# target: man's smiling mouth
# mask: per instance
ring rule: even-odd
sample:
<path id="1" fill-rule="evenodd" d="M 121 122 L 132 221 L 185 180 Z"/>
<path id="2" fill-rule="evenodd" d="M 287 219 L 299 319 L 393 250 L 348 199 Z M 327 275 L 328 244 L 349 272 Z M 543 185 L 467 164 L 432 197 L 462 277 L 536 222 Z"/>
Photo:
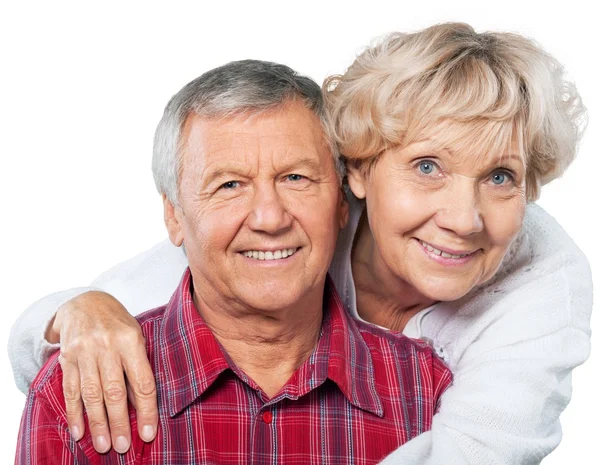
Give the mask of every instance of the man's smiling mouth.
<path id="1" fill-rule="evenodd" d="M 241 252 L 245 257 L 261 260 L 277 260 L 289 257 L 298 251 L 299 247 L 293 248 L 287 248 L 276 250 L 250 250 Z"/>

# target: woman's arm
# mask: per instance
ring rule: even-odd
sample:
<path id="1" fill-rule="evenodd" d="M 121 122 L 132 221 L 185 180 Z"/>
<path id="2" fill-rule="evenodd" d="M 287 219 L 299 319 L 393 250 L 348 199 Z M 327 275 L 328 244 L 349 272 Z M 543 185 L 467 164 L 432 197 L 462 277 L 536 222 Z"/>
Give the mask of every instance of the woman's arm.
<path id="1" fill-rule="evenodd" d="M 573 369 L 587 359 L 590 349 L 590 318 L 592 306 L 592 285 L 590 268 L 586 259 L 555 221 L 539 207 L 529 206 L 521 243 L 500 272 L 499 278 L 459 302 L 442 304 L 424 319 L 424 330 L 442 352 L 454 374 L 454 384 L 443 394 L 440 411 L 434 418 L 431 430 L 403 446 L 385 460 L 383 464 L 537 464 L 559 444 L 562 435 L 559 417 L 572 396 L 571 375 Z"/>
<path id="2" fill-rule="evenodd" d="M 474 359 L 464 361 L 455 373 L 454 384 L 443 395 L 440 410 L 433 420 L 432 429 L 406 444 L 382 462 L 388 465 L 403 464 L 426 465 L 442 464 L 453 465 L 480 464 L 493 465 L 508 464 L 531 465 L 537 464 L 559 444 L 561 438 L 560 415 L 570 400 L 571 394 L 571 370 L 585 360 L 589 351 L 589 334 L 576 330 L 566 329 L 557 333 L 512 346 L 500 347 Z"/>
<path id="3" fill-rule="evenodd" d="M 123 371 L 127 373 L 131 399 L 137 409 L 139 432 L 143 439 L 152 439 L 156 430 L 157 416 L 153 374 L 147 360 L 144 341 L 136 321 L 128 312 L 135 314 L 167 303 L 187 264 L 187 259 L 181 250 L 164 241 L 148 251 L 120 264 L 104 273 L 92 283 L 92 287 L 72 289 L 45 297 L 28 308 L 13 327 L 9 344 L 9 354 L 19 389 L 26 390 L 39 369 L 51 354 L 61 345 L 60 361 L 64 372 L 63 383 L 70 429 L 76 440 L 83 435 L 85 424 L 83 420 L 82 401 L 87 411 L 95 446 L 101 453 L 117 443 L 119 435 L 126 440 L 116 447 L 119 451 L 128 449 L 130 435 L 126 404 L 127 399 Z M 145 424 L 151 428 L 150 434 L 142 434 Z"/>
<path id="4" fill-rule="evenodd" d="M 46 338 L 46 331 L 53 321 L 58 308 L 71 299 L 88 291 L 95 290 L 90 287 L 81 287 L 51 294 L 35 302 L 24 311 L 11 328 L 8 347 L 8 354 L 12 366 L 14 378 L 17 386 L 24 394 L 28 393 L 29 387 L 44 363 L 59 347 L 59 345 L 50 343 Z"/>

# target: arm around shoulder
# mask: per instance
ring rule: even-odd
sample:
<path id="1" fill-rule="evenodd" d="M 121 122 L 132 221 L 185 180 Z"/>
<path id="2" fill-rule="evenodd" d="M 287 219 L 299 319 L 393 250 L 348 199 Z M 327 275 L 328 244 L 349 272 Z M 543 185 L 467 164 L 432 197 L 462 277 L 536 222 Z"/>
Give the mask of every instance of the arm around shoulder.
<path id="1" fill-rule="evenodd" d="M 93 281 L 90 287 L 82 287 L 51 294 L 39 300 L 26 309 L 12 327 L 9 342 L 8 351 L 16 384 L 21 391 L 26 393 L 33 379 L 51 354 L 58 350 L 59 345 L 49 343 L 45 336 L 59 308 L 67 302 L 87 292 L 96 290 L 106 292 L 120 301 L 130 313 L 135 314 L 166 303 L 177 284 L 187 264 L 185 254 L 166 240 L 147 251 L 119 264 L 103 273 Z"/>
<path id="2" fill-rule="evenodd" d="M 37 301 L 26 309 L 13 325 L 9 336 L 8 352 L 17 386 L 22 392 L 26 394 L 32 381 L 48 358 L 59 348 L 59 344 L 52 344 L 46 340 L 45 336 L 48 326 L 52 323 L 58 308 L 68 301 L 95 288 L 90 287 L 80 287 L 51 294 Z"/>
<path id="3" fill-rule="evenodd" d="M 456 465 L 476 464 L 497 465 L 519 464 L 536 465 L 561 443 L 562 432 L 559 418 L 570 400 L 572 392 L 571 378 L 572 370 L 588 358 L 590 350 L 592 295 L 591 271 L 587 259 L 556 223 L 540 207 L 535 207 L 521 251 L 513 257 L 512 268 L 484 288 L 459 302 L 442 304 L 431 313 L 433 322 L 427 335 L 444 351 L 454 375 L 454 384 L 443 394 L 439 412 L 434 418 L 431 430 L 404 445 L 385 460 L 383 464 Z"/>

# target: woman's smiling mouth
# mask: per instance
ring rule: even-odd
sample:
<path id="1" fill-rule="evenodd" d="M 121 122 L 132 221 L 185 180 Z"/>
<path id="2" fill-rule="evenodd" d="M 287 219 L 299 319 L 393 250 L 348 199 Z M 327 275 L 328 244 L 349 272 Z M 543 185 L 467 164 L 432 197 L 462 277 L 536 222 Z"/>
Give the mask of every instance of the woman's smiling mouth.
<path id="1" fill-rule="evenodd" d="M 461 251 L 436 247 L 426 242 L 419 239 L 416 239 L 428 256 L 435 259 L 438 262 L 445 264 L 462 264 L 467 262 L 481 249 L 477 249 L 473 251 Z"/>

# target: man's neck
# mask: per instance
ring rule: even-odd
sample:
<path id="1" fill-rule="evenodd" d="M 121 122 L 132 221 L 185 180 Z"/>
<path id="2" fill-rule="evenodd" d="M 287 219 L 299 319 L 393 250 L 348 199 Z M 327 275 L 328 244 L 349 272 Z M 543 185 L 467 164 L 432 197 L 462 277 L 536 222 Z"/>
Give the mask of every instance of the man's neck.
<path id="1" fill-rule="evenodd" d="M 313 301 L 303 302 L 293 309 L 288 308 L 277 311 L 262 312 L 258 310 L 224 308 L 220 305 L 210 304 L 194 291 L 194 304 L 205 322 L 237 367 L 257 383 L 269 398 L 273 397 L 286 383 L 293 374 L 314 350 L 320 334 L 323 313 L 322 308 L 323 296 Z"/>

